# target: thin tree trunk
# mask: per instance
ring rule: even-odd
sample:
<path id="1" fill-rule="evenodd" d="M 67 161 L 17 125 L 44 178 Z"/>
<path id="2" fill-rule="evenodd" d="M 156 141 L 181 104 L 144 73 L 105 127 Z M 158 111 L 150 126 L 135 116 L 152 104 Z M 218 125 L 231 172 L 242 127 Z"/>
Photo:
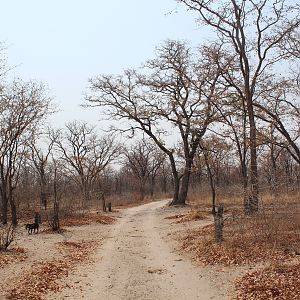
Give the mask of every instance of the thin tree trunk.
<path id="1" fill-rule="evenodd" d="M 212 196 L 212 214 L 215 215 L 216 213 L 216 193 L 214 177 L 211 170 L 208 159 L 207 154 L 204 150 L 204 154 L 205 162 L 208 172 L 210 185 Z"/>
<path id="2" fill-rule="evenodd" d="M 224 206 L 222 205 L 220 205 L 217 210 L 215 214 L 214 215 L 215 236 L 215 238 L 216 242 L 220 243 L 224 240 L 223 235 L 224 220 L 223 216 L 224 212 Z"/>
<path id="3" fill-rule="evenodd" d="M 43 167 L 41 167 L 40 172 L 40 186 L 41 190 L 40 195 L 40 205 L 42 209 L 47 210 L 47 199 L 46 188 L 46 184 L 45 173 Z"/>
<path id="4" fill-rule="evenodd" d="M 8 200 L 5 192 L 3 193 L 2 191 L 1 199 L 2 197 L 1 213 L 2 213 L 1 215 L 2 221 L 1 219 L 3 225 L 7 224 L 8 220 Z"/>
<path id="5" fill-rule="evenodd" d="M 60 231 L 60 227 L 59 212 L 59 200 L 57 190 L 57 169 L 55 165 L 54 172 L 54 181 L 53 185 L 54 197 L 53 217 L 51 221 L 52 221 L 52 224 L 51 224 L 53 232 L 54 231 Z"/>
<path id="6" fill-rule="evenodd" d="M 155 179 L 155 176 L 151 176 L 150 189 L 150 194 L 152 198 L 154 194 Z"/>
<path id="7" fill-rule="evenodd" d="M 248 106 L 249 121 L 250 127 L 250 171 L 251 171 L 250 175 L 251 193 L 249 197 L 249 211 L 250 213 L 254 213 L 258 211 L 258 198 L 259 194 L 258 187 L 259 189 L 258 182 L 258 177 L 257 158 L 257 154 L 256 133 L 256 129 L 254 117 L 253 107 L 252 103 L 249 103 Z M 250 102 L 253 102 L 249 99 L 247 100 Z"/>
<path id="8" fill-rule="evenodd" d="M 145 197 L 145 179 L 143 178 L 139 181 L 140 187 L 139 189 L 141 201 L 143 201 Z"/>
<path id="9" fill-rule="evenodd" d="M 165 170 L 163 170 L 163 172 L 161 180 L 161 189 L 163 193 L 167 193 L 167 177 L 165 173 Z"/>
<path id="10" fill-rule="evenodd" d="M 176 166 L 174 158 L 172 155 L 169 155 L 169 156 L 171 167 L 173 178 L 173 198 L 170 204 L 171 205 L 177 205 L 179 201 L 179 191 L 180 181 L 177 170 L 176 171 Z"/>
<path id="11" fill-rule="evenodd" d="M 278 185 L 277 174 L 276 157 L 274 151 L 274 146 L 275 145 L 271 144 L 271 149 L 270 153 L 272 165 L 271 168 L 272 172 L 271 173 L 271 185 L 272 193 L 275 201 L 276 200 L 278 199 L 279 192 L 278 194 Z"/>
<path id="12" fill-rule="evenodd" d="M 12 223 L 15 227 L 17 224 L 17 211 L 14 198 L 13 195 L 10 195 L 10 201 L 11 213 Z"/>
<path id="13" fill-rule="evenodd" d="M 243 187 L 243 194 L 244 208 L 244 212 L 247 216 L 248 215 L 251 213 L 250 210 L 250 205 L 249 200 L 250 200 L 249 196 L 248 187 L 248 182 L 247 167 L 244 159 L 243 161 L 242 159 L 241 164 L 242 179 Z"/>

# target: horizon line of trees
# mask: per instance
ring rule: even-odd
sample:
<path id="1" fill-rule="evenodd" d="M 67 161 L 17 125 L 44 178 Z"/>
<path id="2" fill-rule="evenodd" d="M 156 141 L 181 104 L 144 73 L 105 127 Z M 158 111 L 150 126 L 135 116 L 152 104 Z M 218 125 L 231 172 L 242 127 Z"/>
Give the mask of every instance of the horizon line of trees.
<path id="1" fill-rule="evenodd" d="M 90 92 L 86 98 L 86 106 L 100 107 L 100 111 L 109 119 L 123 121 L 123 127 L 113 129 L 121 132 L 133 130 L 143 132 L 168 156 L 172 172 L 174 187 L 172 204 L 185 204 L 187 196 L 191 172 L 197 150 L 205 147 L 205 138 L 211 130 L 218 134 L 220 125 L 226 127 L 228 132 L 220 132 L 235 142 L 239 156 L 244 184 L 244 204 L 246 213 L 251 214 L 258 211 L 259 201 L 258 146 L 266 138 L 272 143 L 285 148 L 299 164 L 300 153 L 298 144 L 299 126 L 299 106 L 296 99 L 300 90 L 294 73 L 289 79 L 275 70 L 283 69 L 282 65 L 288 66 L 299 58 L 299 40 L 300 10 L 299 5 L 287 0 L 265 0 L 249 1 L 225 0 L 221 2 L 196 0 L 179 0 L 184 6 L 198 14 L 198 20 L 201 24 L 214 32 L 216 38 L 194 50 L 184 42 L 169 40 L 157 48 L 156 57 L 145 62 L 139 70 L 127 70 L 121 75 L 101 75 L 90 79 Z M 171 133 L 164 125 L 168 125 L 176 132 L 180 145 L 180 153 L 184 159 L 184 168 L 176 164 L 177 154 L 173 145 L 167 146 L 163 135 Z M 245 163 L 249 151 L 250 163 Z M 271 135 L 264 130 L 270 127 Z"/>
<path id="2" fill-rule="evenodd" d="M 111 133 L 101 136 L 94 127 L 86 122 L 76 121 L 70 122 L 62 129 L 44 128 L 46 118 L 55 111 L 43 84 L 15 79 L 11 84 L 4 81 L 7 68 L 1 59 L 0 64 L 0 187 L 1 220 L 4 224 L 8 222 L 9 210 L 13 225 L 17 223 L 17 203 L 22 202 L 22 189 L 38 190 L 41 206 L 45 208 L 55 185 L 56 195 L 71 194 L 70 186 L 75 190 L 74 195 L 81 195 L 83 206 L 93 198 L 123 190 L 137 190 L 141 199 L 156 194 L 156 190 L 173 193 L 171 205 L 186 204 L 190 188 L 196 182 L 203 183 L 203 175 L 211 191 L 213 212 L 215 214 L 216 194 L 224 183 L 241 185 L 245 213 L 252 214 L 258 211 L 261 186 L 266 182 L 271 186 L 274 194 L 278 194 L 278 187 L 284 175 L 286 185 L 290 186 L 299 183 L 297 172 L 300 162 L 299 136 L 300 132 L 299 79 L 297 63 L 300 56 L 299 44 L 300 6 L 288 0 L 260 0 L 248 1 L 224 0 L 216 5 L 214 1 L 190 0 L 178 0 L 187 8 L 196 12 L 202 25 L 216 32 L 215 39 L 194 49 L 185 42 L 172 40 L 164 41 L 157 49 L 155 58 L 147 60 L 140 69 L 128 70 L 119 75 L 100 75 L 89 80 L 90 87 L 84 105 L 98 108 L 105 119 L 117 121 L 118 127 L 111 127 Z M 135 138 L 130 146 L 126 147 L 117 141 L 119 133 L 123 137 Z M 293 65 L 297 67 L 291 74 L 277 72 Z M 112 168 L 113 163 L 121 166 L 119 170 Z"/>

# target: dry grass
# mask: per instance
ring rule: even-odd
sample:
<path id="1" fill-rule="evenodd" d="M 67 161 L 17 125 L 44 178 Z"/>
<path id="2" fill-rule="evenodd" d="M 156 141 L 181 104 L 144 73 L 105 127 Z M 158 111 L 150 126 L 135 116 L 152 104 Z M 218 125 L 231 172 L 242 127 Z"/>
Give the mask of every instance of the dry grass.
<path id="1" fill-rule="evenodd" d="M 269 187 L 262 187 L 262 189 L 260 192 L 260 204 L 264 206 L 269 205 L 279 205 L 298 204 L 300 199 L 300 188 L 296 188 L 293 190 L 288 192 L 283 190 L 277 197 L 269 191 Z M 218 190 L 216 196 L 216 203 L 217 205 L 221 203 L 228 207 L 237 206 L 241 206 L 243 203 L 243 190 L 237 186 L 233 186 L 226 189 Z M 188 202 L 192 205 L 196 207 L 210 207 L 212 202 L 210 190 L 208 188 L 204 188 L 204 189 L 200 191 L 196 190 L 190 192 L 188 198 Z"/>
<path id="2" fill-rule="evenodd" d="M 173 197 L 169 194 L 162 194 L 164 193 L 154 195 L 153 197 L 147 196 L 143 198 L 145 199 L 141 199 L 139 194 L 137 193 L 128 193 L 120 195 L 115 195 L 111 197 L 108 198 L 106 202 L 111 202 L 114 208 L 115 207 L 119 208 L 124 208 L 131 207 L 144 204 L 149 203 L 156 200 L 167 199 Z"/>
<path id="3" fill-rule="evenodd" d="M 237 280 L 236 285 L 236 294 L 234 299 L 242 300 L 261 299 L 276 299 L 281 300 L 300 299 L 300 255 L 300 208 L 291 201 L 288 205 L 269 205 L 254 216 L 250 217 L 246 217 L 241 213 L 241 209 L 237 209 L 233 211 L 227 210 L 225 215 L 224 234 L 224 242 L 220 243 L 216 243 L 214 239 L 214 225 L 212 224 L 196 230 L 191 231 L 185 235 L 182 241 L 182 249 L 192 254 L 194 260 L 204 265 L 218 265 L 227 266 L 248 265 L 257 266 L 261 264 L 271 266 L 266 268 L 250 272 Z"/>
<path id="4" fill-rule="evenodd" d="M 266 210 L 253 217 L 246 217 L 241 214 L 235 215 L 233 219 L 230 213 L 226 213 L 228 217 L 225 221 L 224 230 L 224 241 L 221 245 L 214 241 L 214 226 L 210 225 L 200 229 L 194 230 L 184 237 L 183 242 L 182 249 L 192 253 L 195 260 L 207 265 L 208 264 L 240 265 L 242 264 L 255 263 L 267 260 L 280 260 L 292 257 L 300 253 L 300 211 L 284 211 L 276 212 L 272 210 Z"/>
<path id="5" fill-rule="evenodd" d="M 165 217 L 165 219 L 176 220 L 173 222 L 180 224 L 178 223 L 183 223 L 192 221 L 203 220 L 207 218 L 211 213 L 206 211 L 192 210 L 191 211 L 191 212 L 184 214 L 178 214 Z"/>
<path id="6" fill-rule="evenodd" d="M 61 226 L 72 226 L 87 225 L 95 223 L 98 223 L 106 225 L 112 224 L 117 220 L 114 217 L 98 213 L 86 213 L 82 214 L 78 214 L 70 215 L 61 220 Z"/>
<path id="7" fill-rule="evenodd" d="M 4 251 L 0 251 L 0 267 L 2 267 L 6 265 L 11 263 L 23 261 L 27 259 L 27 254 L 25 253 L 25 249 L 20 247 L 15 247 L 17 248 L 12 248 L 9 250 Z"/>
<path id="8" fill-rule="evenodd" d="M 237 294 L 234 299 L 239 300 L 259 300 L 270 299 L 283 300 L 300 299 L 300 262 L 292 265 L 288 264 L 278 264 L 253 272 L 248 273 L 236 281 Z"/>
<path id="9" fill-rule="evenodd" d="M 88 260 L 91 255 L 97 247 L 98 243 L 94 241 L 87 242 L 66 242 L 58 243 L 58 248 L 62 250 L 68 250 L 62 259 L 56 259 L 43 263 L 37 263 L 30 272 L 24 273 L 20 279 L 15 283 L 13 288 L 9 291 L 8 299 L 16 299 L 39 300 L 43 299 L 43 295 L 50 291 L 56 292 L 61 289 L 58 280 L 68 275 L 70 270 L 71 270 L 80 262 Z"/>

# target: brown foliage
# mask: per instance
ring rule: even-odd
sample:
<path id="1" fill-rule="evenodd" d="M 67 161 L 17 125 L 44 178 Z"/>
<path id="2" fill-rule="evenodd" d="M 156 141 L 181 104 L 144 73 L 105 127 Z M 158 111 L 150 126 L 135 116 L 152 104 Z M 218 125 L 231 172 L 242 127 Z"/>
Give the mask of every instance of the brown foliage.
<path id="1" fill-rule="evenodd" d="M 207 212 L 196 211 L 192 211 L 186 214 L 178 214 L 165 217 L 165 219 L 170 219 L 170 220 L 174 219 L 176 220 L 175 223 L 183 223 L 191 221 L 202 220 L 206 218 L 210 214 Z"/>
<path id="2" fill-rule="evenodd" d="M 27 259 L 27 256 L 24 249 L 19 247 L 18 247 L 5 251 L 0 251 L 0 267 L 2 267 L 8 264 L 15 262 L 23 261 Z"/>
<path id="3" fill-rule="evenodd" d="M 224 232 L 224 237 L 225 241 L 221 244 L 214 241 L 214 228 L 212 224 L 196 230 L 190 231 L 183 239 L 182 249 L 192 253 L 195 260 L 207 265 L 212 264 L 235 265 L 242 265 L 250 263 L 256 263 L 268 260 L 281 260 L 292 257 L 299 252 L 300 246 L 299 235 L 299 231 L 296 220 L 298 218 L 297 214 L 285 214 L 281 212 L 275 215 L 271 211 L 258 214 L 255 217 L 249 218 L 242 216 L 235 216 L 234 219 L 225 221 Z"/>
<path id="4" fill-rule="evenodd" d="M 300 264 L 299 261 L 296 265 L 279 264 L 253 272 L 250 272 L 246 274 L 236 282 L 236 287 L 238 291 L 235 299 L 240 300 L 252 300 L 272 299 L 281 300 L 300 299 Z"/>
<path id="5" fill-rule="evenodd" d="M 112 224 L 117 220 L 113 217 L 96 213 L 88 213 L 86 214 L 76 214 L 69 216 L 61 221 L 61 225 L 64 226 L 71 226 L 88 225 L 94 223 L 98 223 L 108 225 L 108 224 Z"/>
<path id="6" fill-rule="evenodd" d="M 10 226 L 5 226 L 1 228 L 0 229 L 0 251 L 3 250 L 5 251 L 10 246 L 14 239 L 15 235 L 15 226 L 12 224 L 8 225 Z"/>
<path id="7" fill-rule="evenodd" d="M 58 279 L 68 275 L 69 270 L 73 269 L 75 265 L 82 261 L 86 261 L 96 248 L 98 244 L 94 241 L 83 242 L 62 242 L 57 244 L 60 250 L 67 250 L 67 254 L 61 259 L 56 259 L 43 263 L 36 263 L 34 266 L 32 271 L 24 274 L 15 284 L 13 289 L 11 289 L 8 295 L 9 299 L 18 299 L 39 300 L 43 299 L 43 295 L 50 291 L 57 292 L 62 288 L 58 283 Z"/>

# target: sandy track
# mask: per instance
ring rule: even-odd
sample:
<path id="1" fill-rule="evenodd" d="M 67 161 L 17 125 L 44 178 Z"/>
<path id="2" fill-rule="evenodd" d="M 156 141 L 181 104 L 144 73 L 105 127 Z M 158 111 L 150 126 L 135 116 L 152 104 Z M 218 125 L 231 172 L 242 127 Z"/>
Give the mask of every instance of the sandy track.
<path id="1" fill-rule="evenodd" d="M 107 237 L 96 254 L 94 263 L 79 267 L 76 273 L 68 278 L 66 284 L 74 288 L 65 288 L 58 294 L 48 295 L 47 299 L 98 299 L 112 300 L 135 299 L 190 299 L 227 299 L 203 273 L 201 269 L 194 266 L 188 261 L 177 255 L 161 236 L 161 230 L 163 226 L 163 212 L 162 208 L 168 201 L 158 201 L 125 210 L 119 220 L 109 232 Z"/>

